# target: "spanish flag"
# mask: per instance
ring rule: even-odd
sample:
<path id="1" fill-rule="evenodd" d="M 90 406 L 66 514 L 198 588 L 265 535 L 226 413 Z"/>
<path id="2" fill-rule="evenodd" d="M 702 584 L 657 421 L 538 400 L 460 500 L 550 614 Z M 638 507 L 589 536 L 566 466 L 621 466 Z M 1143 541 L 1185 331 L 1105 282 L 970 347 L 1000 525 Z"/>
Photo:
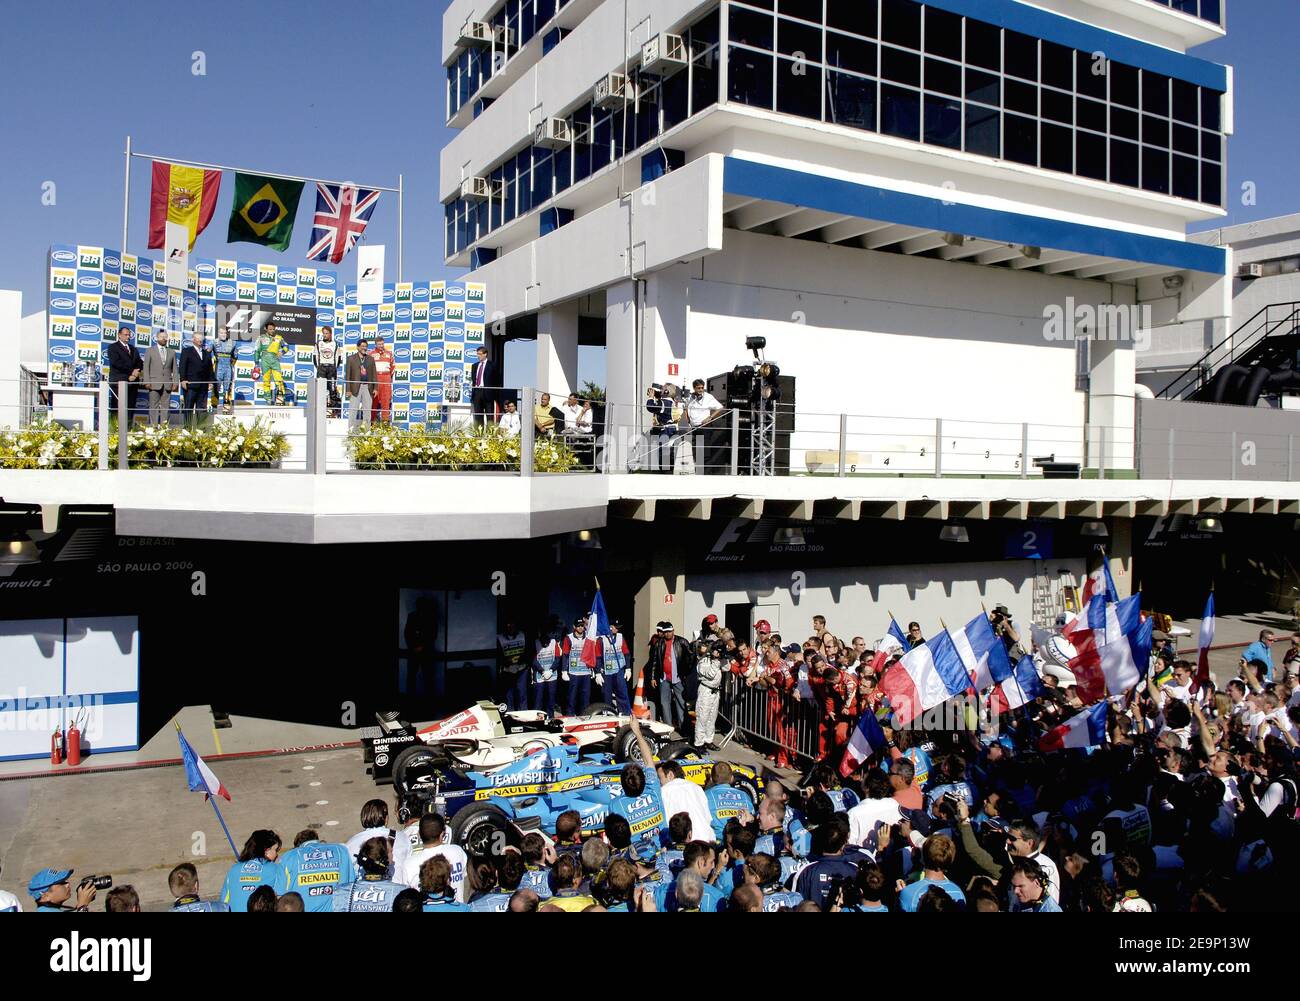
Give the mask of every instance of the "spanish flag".
<path id="1" fill-rule="evenodd" d="M 192 250 L 196 237 L 208 224 L 213 214 L 221 179 L 221 172 L 154 161 L 152 165 L 152 182 L 149 248 L 162 248 L 165 244 L 166 223 L 170 221 L 187 226 L 189 234 L 189 250 Z"/>

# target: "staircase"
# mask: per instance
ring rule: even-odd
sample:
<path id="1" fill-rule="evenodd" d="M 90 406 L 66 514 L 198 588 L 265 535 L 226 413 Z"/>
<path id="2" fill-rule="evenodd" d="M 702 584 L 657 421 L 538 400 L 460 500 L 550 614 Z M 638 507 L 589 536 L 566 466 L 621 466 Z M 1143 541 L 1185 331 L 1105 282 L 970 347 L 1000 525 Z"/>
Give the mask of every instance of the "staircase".
<path id="1" fill-rule="evenodd" d="M 1158 395 L 1161 399 L 1255 405 L 1261 392 L 1275 391 L 1278 386 L 1266 382 L 1268 372 L 1291 384 L 1287 387 L 1300 392 L 1300 301 L 1267 305 L 1167 385 Z M 1290 377 L 1278 373 L 1293 373 Z"/>

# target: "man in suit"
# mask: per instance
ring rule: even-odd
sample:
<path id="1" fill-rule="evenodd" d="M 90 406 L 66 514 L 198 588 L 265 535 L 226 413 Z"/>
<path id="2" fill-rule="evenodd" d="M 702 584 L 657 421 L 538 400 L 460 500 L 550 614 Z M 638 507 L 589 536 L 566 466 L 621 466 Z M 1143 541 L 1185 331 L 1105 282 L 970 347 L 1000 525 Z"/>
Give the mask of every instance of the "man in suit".
<path id="1" fill-rule="evenodd" d="M 471 407 L 474 427 L 492 423 L 495 419 L 494 407 L 496 399 L 496 390 L 500 385 L 500 377 L 495 365 L 488 361 L 489 353 L 486 346 L 478 346 L 477 351 L 477 361 L 472 365 L 471 380 Z"/>
<path id="2" fill-rule="evenodd" d="M 111 403 L 113 414 L 117 414 L 119 405 L 118 396 L 118 382 L 127 382 L 127 417 L 128 423 L 134 411 L 139 389 L 139 381 L 143 366 L 143 360 L 139 351 L 133 343 L 133 329 L 124 325 L 118 328 L 117 339 L 107 350 L 107 358 L 110 370 L 110 381 Z"/>
<path id="3" fill-rule="evenodd" d="M 368 350 L 368 340 L 362 339 L 358 342 L 355 352 L 348 356 L 345 368 L 345 390 L 349 398 L 349 430 L 354 429 L 360 422 L 368 427 L 371 422 L 371 412 L 372 390 L 377 380 L 375 362 Z"/>
<path id="4" fill-rule="evenodd" d="M 182 407 L 185 419 L 197 423 L 200 411 L 206 412 L 209 387 L 215 381 L 214 352 L 205 345 L 204 333 L 196 332 L 192 336 L 191 343 L 182 350 L 179 365 L 180 386 L 182 391 Z"/>
<path id="5" fill-rule="evenodd" d="M 176 352 L 168 346 L 168 336 L 166 330 L 160 330 L 155 345 L 149 348 L 143 359 L 142 381 L 149 390 L 149 424 L 160 425 L 167 423 L 170 397 L 178 382 Z"/>

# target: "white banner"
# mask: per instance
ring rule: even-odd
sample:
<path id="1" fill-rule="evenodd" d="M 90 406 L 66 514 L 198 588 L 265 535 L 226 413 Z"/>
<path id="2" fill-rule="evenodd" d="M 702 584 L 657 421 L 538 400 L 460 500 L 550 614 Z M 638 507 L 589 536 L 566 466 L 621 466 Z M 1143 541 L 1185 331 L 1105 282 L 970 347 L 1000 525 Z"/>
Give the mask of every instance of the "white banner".
<path id="1" fill-rule="evenodd" d="M 170 288 L 185 290 L 188 284 L 189 234 L 187 225 L 168 221 L 166 225 L 165 236 L 165 284 Z"/>
<path id="2" fill-rule="evenodd" d="M 357 305 L 378 305 L 383 303 L 384 269 L 384 261 L 385 249 L 384 245 L 361 244 L 357 246 Z"/>

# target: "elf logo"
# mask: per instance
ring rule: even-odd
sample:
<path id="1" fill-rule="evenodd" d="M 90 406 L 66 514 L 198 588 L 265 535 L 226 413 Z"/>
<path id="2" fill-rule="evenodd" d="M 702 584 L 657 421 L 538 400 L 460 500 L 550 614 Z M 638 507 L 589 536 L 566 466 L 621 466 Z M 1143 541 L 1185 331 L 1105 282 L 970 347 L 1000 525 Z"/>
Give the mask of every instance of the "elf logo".
<path id="1" fill-rule="evenodd" d="M 70 251 L 62 250 L 51 252 L 51 258 L 53 262 L 61 264 L 70 264 L 76 262 L 76 254 Z"/>

